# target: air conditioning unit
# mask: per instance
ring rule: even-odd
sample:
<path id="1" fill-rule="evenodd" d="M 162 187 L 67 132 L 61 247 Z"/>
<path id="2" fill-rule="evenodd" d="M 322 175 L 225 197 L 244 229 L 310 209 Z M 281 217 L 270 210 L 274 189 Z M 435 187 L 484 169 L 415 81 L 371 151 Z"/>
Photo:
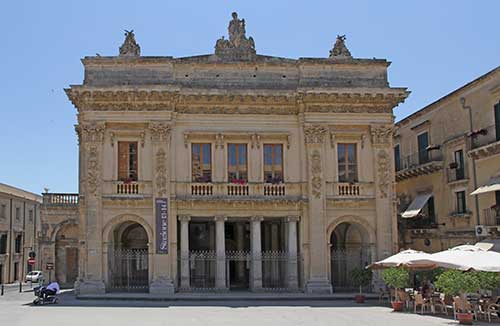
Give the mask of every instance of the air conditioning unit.
<path id="1" fill-rule="evenodd" d="M 476 226 L 475 227 L 475 235 L 479 237 L 482 236 L 487 236 L 488 232 L 487 228 L 483 225 L 478 225 Z"/>

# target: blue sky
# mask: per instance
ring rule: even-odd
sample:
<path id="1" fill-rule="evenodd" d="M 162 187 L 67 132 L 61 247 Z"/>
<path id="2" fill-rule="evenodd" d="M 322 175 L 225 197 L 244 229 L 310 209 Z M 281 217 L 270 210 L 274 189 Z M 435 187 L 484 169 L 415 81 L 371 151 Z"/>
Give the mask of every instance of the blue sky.
<path id="1" fill-rule="evenodd" d="M 247 35 L 253 36 L 258 53 L 286 57 L 327 57 L 337 34 L 347 34 L 347 46 L 356 58 L 385 58 L 393 62 L 388 71 L 391 85 L 408 87 L 412 92 L 408 100 L 394 110 L 398 120 L 499 65 L 500 53 L 500 28 L 498 17 L 500 1 L 425 0 L 415 1 L 350 1 L 320 0 L 298 1 L 293 0 L 265 1 L 212 0 L 208 1 L 124 1 L 93 0 L 77 1 L 37 1 L 7 0 L 2 2 L 0 14 L 0 29 L 3 33 L 0 43 L 0 181 L 38 193 L 46 186 L 53 192 L 76 192 L 78 173 L 77 141 L 73 126 L 76 122 L 76 112 L 62 90 L 70 84 L 80 84 L 83 79 L 83 68 L 79 60 L 86 55 L 116 55 L 123 38 L 123 29 L 134 29 L 143 55 L 160 56 L 164 55 L 183 56 L 212 53 L 216 39 L 225 34 L 232 10 L 247 21 Z"/>

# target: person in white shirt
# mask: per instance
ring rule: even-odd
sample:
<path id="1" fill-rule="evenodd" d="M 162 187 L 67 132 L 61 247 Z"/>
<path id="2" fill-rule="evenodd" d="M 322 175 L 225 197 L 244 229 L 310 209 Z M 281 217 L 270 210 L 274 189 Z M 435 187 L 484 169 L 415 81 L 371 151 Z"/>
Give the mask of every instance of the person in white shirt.
<path id="1" fill-rule="evenodd" d="M 41 293 L 43 298 L 47 298 L 47 296 L 51 295 L 55 295 L 60 293 L 60 287 L 58 283 L 57 282 L 53 282 L 48 285 L 48 286 L 43 289 L 42 288 L 42 293 Z"/>

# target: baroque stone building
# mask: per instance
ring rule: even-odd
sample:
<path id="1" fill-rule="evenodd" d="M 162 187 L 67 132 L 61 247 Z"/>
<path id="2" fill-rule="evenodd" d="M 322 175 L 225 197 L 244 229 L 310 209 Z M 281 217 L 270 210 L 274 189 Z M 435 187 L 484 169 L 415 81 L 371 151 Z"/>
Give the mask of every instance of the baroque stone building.
<path id="1" fill-rule="evenodd" d="M 432 252 L 443 250 L 460 244 L 471 243 L 488 238 L 499 238 L 500 234 L 500 68 L 497 67 L 400 121 L 396 125 L 394 144 L 398 202 L 399 206 L 400 246 Z"/>
<path id="2" fill-rule="evenodd" d="M 345 45 L 345 37 L 338 37 L 329 57 L 292 59 L 257 55 L 253 38 L 246 36 L 245 22 L 234 13 L 228 28 L 229 39 L 217 39 L 214 54 L 178 58 L 141 56 L 133 31 L 127 32 L 119 56 L 86 57 L 82 60 L 85 71 L 84 84 L 72 86 L 65 91 L 78 111 L 79 165 L 79 268 L 76 288 L 78 293 L 103 293 L 107 291 L 146 291 L 163 294 L 179 291 L 248 289 L 255 291 L 272 290 L 304 290 L 311 293 L 328 293 L 350 287 L 349 270 L 388 256 L 397 248 L 393 155 L 393 109 L 409 95 L 405 88 L 390 88 L 387 78 L 388 61 L 381 59 L 355 59 Z"/>

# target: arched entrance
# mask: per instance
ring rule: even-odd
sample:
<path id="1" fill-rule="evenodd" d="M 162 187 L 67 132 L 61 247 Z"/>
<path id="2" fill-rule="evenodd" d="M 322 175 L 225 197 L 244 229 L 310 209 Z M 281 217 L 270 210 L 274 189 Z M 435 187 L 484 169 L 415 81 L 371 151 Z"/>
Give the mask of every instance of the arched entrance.
<path id="1" fill-rule="evenodd" d="M 79 232 L 77 224 L 66 224 L 61 227 L 56 234 L 55 239 L 55 279 L 62 287 L 72 287 L 78 276 L 78 236 Z"/>
<path id="2" fill-rule="evenodd" d="M 149 288 L 148 265 L 148 236 L 146 231 L 142 225 L 136 222 L 123 222 L 116 227 L 112 232 L 108 257 L 109 257 L 109 278 L 108 290 L 119 292 L 147 292 Z"/>
<path id="3" fill-rule="evenodd" d="M 332 232 L 330 237 L 331 251 L 331 280 L 334 291 L 338 292 L 353 291 L 357 290 L 353 284 L 349 273 L 356 268 L 363 268 L 371 262 L 372 258 L 372 250 L 373 246 L 369 243 L 369 235 L 365 228 L 360 225 L 355 223 L 343 222 L 336 226 Z"/>

